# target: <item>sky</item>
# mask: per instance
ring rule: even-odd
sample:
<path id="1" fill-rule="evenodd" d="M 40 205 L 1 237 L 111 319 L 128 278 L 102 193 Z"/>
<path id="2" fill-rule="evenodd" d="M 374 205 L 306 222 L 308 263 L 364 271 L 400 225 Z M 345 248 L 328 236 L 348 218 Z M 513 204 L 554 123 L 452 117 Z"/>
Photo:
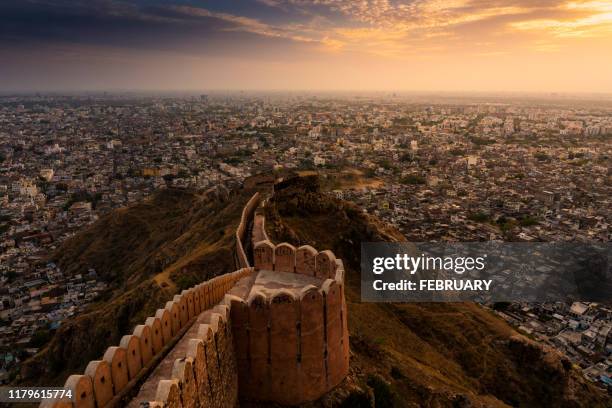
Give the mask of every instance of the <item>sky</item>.
<path id="1" fill-rule="evenodd" d="M 219 90 L 401 91 L 454 92 L 527 92 L 612 93 L 612 0 L 559 1 L 555 0 L 242 0 L 199 1 L 186 0 L 0 0 L 0 92 L 105 90 L 192 91 Z"/>

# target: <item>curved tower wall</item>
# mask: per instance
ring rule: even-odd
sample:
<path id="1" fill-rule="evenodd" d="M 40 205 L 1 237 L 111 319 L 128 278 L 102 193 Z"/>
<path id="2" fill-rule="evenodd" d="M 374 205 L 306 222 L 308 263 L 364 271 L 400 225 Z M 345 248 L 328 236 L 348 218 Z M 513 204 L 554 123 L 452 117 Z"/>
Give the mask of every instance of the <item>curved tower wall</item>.
<path id="1" fill-rule="evenodd" d="M 260 292 L 251 293 L 248 299 L 231 298 L 231 319 L 234 336 L 237 364 L 240 369 L 239 392 L 242 399 L 274 402 L 291 405 L 316 400 L 341 382 L 349 372 L 349 350 L 346 303 L 344 297 L 344 269 L 340 260 L 335 260 L 334 279 L 326 278 L 319 287 L 310 284 L 297 293 L 280 289 L 274 294 L 266 295 Z"/>

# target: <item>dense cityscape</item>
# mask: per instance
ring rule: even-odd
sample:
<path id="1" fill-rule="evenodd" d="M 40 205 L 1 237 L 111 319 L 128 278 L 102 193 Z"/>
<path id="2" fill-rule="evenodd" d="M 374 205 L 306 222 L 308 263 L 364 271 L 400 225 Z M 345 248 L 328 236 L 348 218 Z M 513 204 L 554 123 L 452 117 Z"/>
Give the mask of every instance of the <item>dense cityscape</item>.
<path id="1" fill-rule="evenodd" d="M 611 236 L 612 104 L 604 102 L 524 99 L 423 99 L 389 94 L 373 96 L 322 96 L 291 94 L 252 95 L 235 93 L 178 97 L 150 97 L 127 95 L 0 97 L 0 366 L 0 382 L 10 382 L 23 360 L 41 348 L 65 319 L 79 314 L 108 289 L 92 268 L 74 273 L 63 271 L 48 258 L 62 242 L 112 210 L 130 205 L 167 186 L 204 190 L 219 185 L 239 187 L 252 175 L 274 172 L 318 172 L 328 193 L 352 202 L 398 228 L 409 241 L 550 241 L 609 242 Z M 564 352 L 574 364 L 583 368 L 585 377 L 604 388 L 612 386 L 612 309 L 607 305 L 577 302 L 570 304 L 514 304 L 494 311 L 523 332 Z"/>

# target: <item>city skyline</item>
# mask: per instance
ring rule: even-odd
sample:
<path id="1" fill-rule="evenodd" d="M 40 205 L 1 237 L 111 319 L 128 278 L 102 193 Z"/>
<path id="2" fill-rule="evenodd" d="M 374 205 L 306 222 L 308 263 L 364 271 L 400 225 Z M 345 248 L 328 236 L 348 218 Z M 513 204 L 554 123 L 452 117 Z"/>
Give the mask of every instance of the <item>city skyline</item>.
<path id="1" fill-rule="evenodd" d="M 476 0 L 398 2 L 394 1 L 334 1 L 268 0 L 225 2 L 213 1 L 116 1 L 112 0 L 78 1 L 49 0 L 45 1 L 5 1 L 0 6 L 3 23 L 0 32 L 0 92 L 112 90 L 158 91 L 179 90 L 315 90 L 320 91 L 513 92 L 612 93 L 612 77 L 608 73 L 612 57 L 607 51 L 612 40 L 612 3 L 608 1 L 549 1 L 529 2 L 522 0 L 485 2 Z"/>

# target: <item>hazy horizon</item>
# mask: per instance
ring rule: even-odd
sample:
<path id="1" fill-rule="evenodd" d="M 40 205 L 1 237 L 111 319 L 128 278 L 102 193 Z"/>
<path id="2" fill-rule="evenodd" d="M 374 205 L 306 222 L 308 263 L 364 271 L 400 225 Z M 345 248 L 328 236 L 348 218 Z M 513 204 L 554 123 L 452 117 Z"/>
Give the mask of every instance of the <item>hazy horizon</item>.
<path id="1" fill-rule="evenodd" d="M 612 94 L 612 52 L 612 2 L 607 0 L 566 1 L 548 0 L 533 1 L 433 0 L 394 1 L 390 0 L 351 1 L 347 0 L 239 0 L 235 1 L 175 0 L 74 0 L 6 0 L 0 4 L 2 23 L 0 29 L 0 92 L 152 91 L 157 92 L 210 90 L 245 91 L 282 90 L 301 92 L 446 92 Z"/>
<path id="2" fill-rule="evenodd" d="M 449 91 L 441 90 L 421 91 L 399 90 L 353 90 L 281 89 L 202 89 L 184 90 L 128 89 L 112 89 L 83 89 L 33 90 L 21 90 L 5 91 L 0 89 L 0 98 L 24 97 L 83 97 L 110 98 L 114 97 L 129 98 L 198 98 L 202 95 L 213 97 L 302 97 L 319 98 L 323 100 L 337 98 L 378 99 L 414 102 L 418 101 L 425 102 L 429 101 L 433 103 L 438 101 L 461 100 L 461 103 L 482 103 L 501 104 L 513 102 L 533 102 L 542 101 L 570 103 L 571 102 L 597 102 L 608 103 L 612 102 L 612 93 L 596 92 L 559 92 L 481 91 Z"/>

